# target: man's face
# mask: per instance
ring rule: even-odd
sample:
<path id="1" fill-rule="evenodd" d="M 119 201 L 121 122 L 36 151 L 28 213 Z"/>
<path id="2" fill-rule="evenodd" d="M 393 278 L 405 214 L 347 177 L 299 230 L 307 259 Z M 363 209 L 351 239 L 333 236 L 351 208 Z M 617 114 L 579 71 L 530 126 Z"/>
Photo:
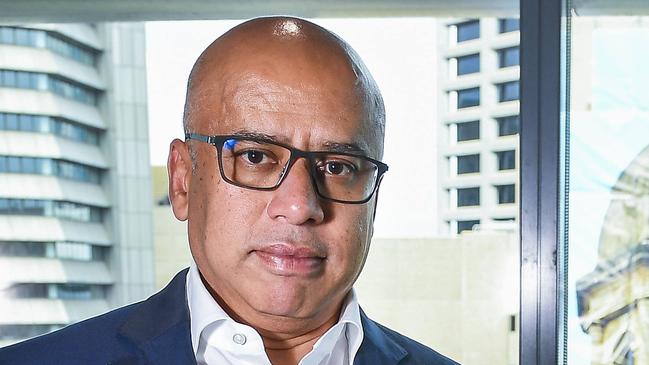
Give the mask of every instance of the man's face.
<path id="1" fill-rule="evenodd" d="M 280 186 L 275 191 L 256 191 L 235 186 L 221 180 L 215 148 L 205 143 L 190 142 L 197 151 L 196 168 L 191 178 L 188 214 L 190 242 L 192 253 L 203 276 L 213 290 L 233 311 L 238 312 L 307 319 L 332 314 L 358 276 L 366 258 L 372 233 L 375 198 L 364 204 L 344 204 L 325 201 L 318 197 L 311 182 L 306 159 L 298 160 Z M 279 141 L 303 150 L 327 150 L 332 143 L 358 144 L 370 157 L 377 158 L 377 143 L 368 136 L 367 115 L 349 77 L 292 72 L 285 77 L 269 72 L 253 72 L 231 73 L 214 93 L 220 101 L 210 105 L 212 91 L 205 91 L 205 104 L 196 115 L 200 122 L 194 131 L 205 134 L 232 134 L 240 132 L 258 133 L 273 136 Z"/>

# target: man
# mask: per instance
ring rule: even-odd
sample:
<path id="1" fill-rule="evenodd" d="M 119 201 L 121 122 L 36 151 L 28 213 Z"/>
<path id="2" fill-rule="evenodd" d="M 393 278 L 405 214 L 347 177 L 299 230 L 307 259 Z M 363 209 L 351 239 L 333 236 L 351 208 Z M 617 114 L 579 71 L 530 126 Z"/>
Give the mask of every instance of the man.
<path id="1" fill-rule="evenodd" d="M 188 222 L 189 243 L 194 261 L 189 269 L 179 273 L 165 289 L 147 300 L 3 350 L 0 354 L 1 363 L 58 364 L 455 364 L 430 349 L 371 321 L 360 309 L 352 288 L 367 257 L 373 226 L 378 187 L 387 166 L 380 161 L 383 152 L 384 108 L 378 88 L 358 56 L 345 42 L 323 28 L 300 19 L 279 17 L 253 19 L 232 29 L 209 46 L 198 59 L 189 78 L 184 119 L 185 141 L 172 141 L 168 160 L 170 201 L 176 218 Z"/>

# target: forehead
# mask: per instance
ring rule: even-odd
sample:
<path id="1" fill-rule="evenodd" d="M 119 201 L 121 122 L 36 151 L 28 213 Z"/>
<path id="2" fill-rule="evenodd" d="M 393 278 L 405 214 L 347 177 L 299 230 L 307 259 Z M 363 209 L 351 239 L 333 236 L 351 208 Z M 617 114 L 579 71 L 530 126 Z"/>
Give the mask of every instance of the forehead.
<path id="1" fill-rule="evenodd" d="M 366 109 L 363 96 L 354 80 L 333 77 L 329 75 L 309 75 L 302 78 L 292 73 L 285 75 L 269 72 L 235 72 L 223 75 L 219 83 L 214 82 L 209 90 L 205 90 L 200 115 L 210 132 L 216 134 L 228 134 L 242 130 L 262 133 L 277 136 L 281 142 L 292 144 L 299 143 L 312 150 L 334 142 L 356 144 L 367 154 L 376 155 L 372 151 L 375 143 L 371 137 L 371 118 Z"/>

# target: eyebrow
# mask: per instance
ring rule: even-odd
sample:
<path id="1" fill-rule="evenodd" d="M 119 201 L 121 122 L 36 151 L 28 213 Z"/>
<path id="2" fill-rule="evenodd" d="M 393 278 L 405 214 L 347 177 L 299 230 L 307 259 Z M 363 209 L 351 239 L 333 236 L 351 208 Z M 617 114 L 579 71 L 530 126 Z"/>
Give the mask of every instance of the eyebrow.
<path id="1" fill-rule="evenodd" d="M 346 143 L 330 141 L 325 141 L 322 145 L 323 149 L 319 151 L 335 152 L 352 153 L 361 154 L 368 157 L 369 152 L 356 143 Z M 288 139 L 279 137 L 275 135 L 247 130 L 240 130 L 231 134 L 239 137 L 255 139 L 266 142 L 277 143 L 288 145 L 291 145 Z"/>

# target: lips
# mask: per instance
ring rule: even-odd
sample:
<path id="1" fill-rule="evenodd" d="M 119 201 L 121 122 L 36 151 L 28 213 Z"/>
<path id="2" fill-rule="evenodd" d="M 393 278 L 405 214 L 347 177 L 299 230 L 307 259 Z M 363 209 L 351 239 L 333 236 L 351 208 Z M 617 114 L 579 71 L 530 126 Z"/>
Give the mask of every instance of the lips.
<path id="1" fill-rule="evenodd" d="M 271 273 L 282 276 L 308 276 L 316 273 L 324 267 L 325 255 L 310 247 L 298 246 L 287 244 L 272 244 L 252 251 L 252 254 L 258 258 L 259 260 Z"/>

